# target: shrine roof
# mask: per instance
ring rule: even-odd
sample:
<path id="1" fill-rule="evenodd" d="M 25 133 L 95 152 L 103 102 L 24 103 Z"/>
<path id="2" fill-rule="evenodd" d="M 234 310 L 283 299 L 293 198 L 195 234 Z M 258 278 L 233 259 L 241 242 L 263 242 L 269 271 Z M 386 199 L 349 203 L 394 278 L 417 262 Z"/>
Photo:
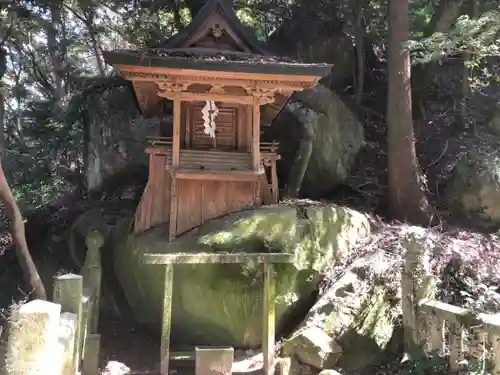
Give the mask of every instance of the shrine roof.
<path id="1" fill-rule="evenodd" d="M 208 0 L 189 25 L 174 35 L 153 48 L 148 48 L 133 50 L 119 50 L 103 52 L 105 60 L 110 65 L 126 65 L 156 68 L 185 69 L 232 72 L 237 73 L 251 73 L 289 75 L 303 75 L 321 77 L 327 76 L 330 72 L 331 65 L 322 63 L 318 64 L 304 63 L 287 58 L 273 55 L 268 46 L 256 38 L 252 34 L 239 20 L 234 10 L 231 0 Z"/>
<path id="2" fill-rule="evenodd" d="M 302 75 L 325 76 L 329 74 L 332 65 L 323 63 L 319 64 L 303 63 L 284 57 L 236 51 L 205 48 L 194 48 L 153 48 L 133 50 L 121 50 L 104 52 L 106 63 L 113 65 L 127 65 L 160 68 L 187 69 L 246 73 L 280 74 L 289 75 Z"/>
<path id="3" fill-rule="evenodd" d="M 237 16 L 233 6 L 233 0 L 207 0 L 197 15 L 193 18 L 191 23 L 176 34 L 159 44 L 157 48 L 177 48 L 182 46 L 189 41 L 190 37 L 203 27 L 206 22 L 216 13 L 222 15 L 227 24 L 251 51 L 263 55 L 270 55 L 272 53 L 266 44 L 254 37 L 250 31 L 240 21 Z"/>

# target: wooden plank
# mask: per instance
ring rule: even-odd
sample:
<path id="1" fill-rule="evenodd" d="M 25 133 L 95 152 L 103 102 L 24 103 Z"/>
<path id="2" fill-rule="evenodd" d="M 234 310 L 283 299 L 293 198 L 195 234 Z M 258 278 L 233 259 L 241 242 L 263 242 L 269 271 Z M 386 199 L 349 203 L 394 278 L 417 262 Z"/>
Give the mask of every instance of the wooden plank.
<path id="1" fill-rule="evenodd" d="M 256 197 L 255 190 L 257 188 L 255 182 L 251 183 L 238 181 L 231 181 L 231 193 L 229 197 L 229 208 L 230 212 L 236 212 L 245 209 L 249 209 L 254 207 L 256 203 L 255 201 Z M 263 172 L 257 177 L 260 179 Z"/>
<path id="2" fill-rule="evenodd" d="M 260 176 L 263 172 L 256 173 L 253 171 L 225 171 L 207 170 L 185 169 L 178 169 L 171 172 L 175 179 L 203 180 L 222 181 L 239 181 L 237 182 L 246 181 L 256 181 Z"/>
<path id="3" fill-rule="evenodd" d="M 262 328 L 263 334 L 262 343 L 264 375 L 274 375 L 275 363 L 275 303 L 276 295 L 274 273 L 273 265 L 269 263 L 263 263 L 264 278 L 264 282 L 262 296 L 263 305 L 262 310 L 263 315 Z"/>
<path id="4" fill-rule="evenodd" d="M 164 168 L 168 158 L 164 155 L 151 153 L 150 156 L 148 182 L 136 210 L 134 221 L 134 233 L 140 233 L 147 230 L 154 226 L 166 223 L 170 220 L 170 193 L 171 195 L 170 185 L 171 185 L 169 172 Z"/>
<path id="5" fill-rule="evenodd" d="M 203 202 L 202 209 L 202 222 L 224 215 L 228 212 L 227 199 L 226 200 L 227 192 L 227 182 L 223 181 L 205 181 L 201 184 L 202 190 L 202 195 L 201 202 Z"/>
<path id="6" fill-rule="evenodd" d="M 169 375 L 169 367 L 170 345 L 171 317 L 172 300 L 173 280 L 173 265 L 168 263 L 165 267 L 164 292 L 163 307 L 162 332 L 161 337 L 161 375 Z"/>
<path id="7" fill-rule="evenodd" d="M 200 225 L 202 221 L 201 206 L 202 208 L 201 195 L 201 189 L 202 185 L 196 181 L 182 179 L 178 179 L 178 210 L 177 223 L 176 236 Z"/>
<path id="8" fill-rule="evenodd" d="M 295 259 L 295 254 L 287 253 L 226 253 L 222 254 L 204 253 L 181 253 L 163 254 L 144 254 L 144 263 L 149 264 L 215 264 L 219 263 L 230 264 L 246 263 L 248 262 L 277 264 L 286 263 L 293 263 Z"/>
<path id="9" fill-rule="evenodd" d="M 181 92 L 181 93 L 165 91 L 166 92 L 159 91 L 157 94 L 158 96 L 172 100 L 175 98 L 179 98 L 179 100 L 184 101 L 210 101 L 210 100 L 223 102 L 227 103 L 244 104 L 250 104 L 254 101 L 252 96 L 238 96 L 225 94 L 207 93 L 203 93 Z"/>

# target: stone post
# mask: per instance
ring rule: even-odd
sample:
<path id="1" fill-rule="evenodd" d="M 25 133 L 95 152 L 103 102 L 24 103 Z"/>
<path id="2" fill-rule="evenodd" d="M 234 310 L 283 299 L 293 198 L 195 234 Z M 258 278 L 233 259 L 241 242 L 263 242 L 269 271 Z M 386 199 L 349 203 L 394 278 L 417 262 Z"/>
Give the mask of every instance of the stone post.
<path id="1" fill-rule="evenodd" d="M 402 301 L 403 321 L 405 349 L 408 353 L 418 355 L 424 350 L 429 333 L 425 315 L 419 309 L 419 304 L 422 299 L 432 299 L 434 294 L 434 280 L 431 274 L 429 255 L 430 244 L 428 240 L 426 230 L 420 227 L 407 227 L 402 234 L 402 242 L 405 252 L 402 276 L 401 280 L 402 284 Z"/>
<path id="2" fill-rule="evenodd" d="M 81 272 L 83 279 L 83 287 L 91 291 L 92 295 L 89 314 L 90 314 L 90 318 L 89 327 L 87 327 L 87 333 L 97 333 L 99 314 L 99 307 L 101 288 L 102 269 L 101 266 L 101 256 L 100 251 L 104 243 L 104 236 L 99 231 L 95 230 L 88 234 L 86 238 L 87 254 Z"/>
<path id="3" fill-rule="evenodd" d="M 71 373 L 76 374 L 79 369 L 79 365 L 82 352 L 81 350 L 82 320 L 83 277 L 75 274 L 66 274 L 54 277 L 53 302 L 60 304 L 62 313 L 70 313 L 75 315 L 76 325 L 74 335 L 74 342 L 72 346 L 72 356 Z"/>
<path id="4" fill-rule="evenodd" d="M 60 362 L 58 358 L 53 358 L 56 351 L 59 331 L 59 324 L 61 309 L 61 305 L 41 300 L 34 300 L 21 306 L 18 310 L 13 312 L 10 318 L 10 324 L 8 344 L 6 359 L 6 371 L 8 375 L 54 375 L 54 369 Z"/>
<path id="5" fill-rule="evenodd" d="M 100 334 L 89 334 L 86 339 L 85 344 L 85 354 L 82 367 L 82 375 L 97 375 L 99 370 L 100 341 Z"/>
<path id="6" fill-rule="evenodd" d="M 58 344 L 56 352 L 58 357 L 61 358 L 61 365 L 60 372 L 56 372 L 54 368 L 54 374 L 67 375 L 76 375 L 77 373 L 78 356 L 75 350 L 75 346 L 78 343 L 75 339 L 76 333 L 78 329 L 78 316 L 75 314 L 66 312 L 61 314 L 59 323 Z"/>

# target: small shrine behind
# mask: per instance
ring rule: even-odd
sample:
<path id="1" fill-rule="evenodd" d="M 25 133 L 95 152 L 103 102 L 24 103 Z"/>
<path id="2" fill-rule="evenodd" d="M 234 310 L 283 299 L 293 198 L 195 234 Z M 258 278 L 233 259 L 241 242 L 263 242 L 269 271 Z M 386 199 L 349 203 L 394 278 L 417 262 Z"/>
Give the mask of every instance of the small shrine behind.
<path id="1" fill-rule="evenodd" d="M 171 128 L 161 130 L 160 136 L 149 139 L 149 179 L 135 216 L 134 229 L 137 234 L 156 226 L 168 224 L 168 236 L 170 240 L 210 219 L 241 210 L 278 202 L 278 183 L 276 169 L 279 145 L 275 142 L 261 142 L 261 126 L 271 124 L 294 92 L 314 87 L 320 78 L 329 74 L 331 65 L 325 64 L 305 64 L 272 55 L 266 46 L 251 35 L 238 19 L 229 0 L 209 0 L 187 27 L 155 48 L 138 50 L 120 50 L 105 52 L 104 57 L 119 75 L 132 82 L 137 100 L 143 113 L 164 113 L 169 100 L 173 103 L 173 123 Z"/>

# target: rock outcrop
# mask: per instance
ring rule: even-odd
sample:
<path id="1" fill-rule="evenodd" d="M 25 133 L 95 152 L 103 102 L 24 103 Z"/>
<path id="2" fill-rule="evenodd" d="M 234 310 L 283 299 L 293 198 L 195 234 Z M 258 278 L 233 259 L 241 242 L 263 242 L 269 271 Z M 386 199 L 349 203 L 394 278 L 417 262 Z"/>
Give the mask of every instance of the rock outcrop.
<path id="1" fill-rule="evenodd" d="M 114 264 L 116 274 L 137 320 L 154 328 L 156 332 L 160 332 L 163 295 L 164 267 L 143 264 L 142 255 L 147 252 L 183 253 L 188 252 L 282 252 L 293 253 L 297 256 L 293 264 L 276 266 L 277 309 L 276 316 L 279 331 L 283 329 L 288 318 L 305 307 L 309 309 L 311 296 L 316 289 L 326 270 L 349 254 L 349 250 L 357 241 L 370 233 L 370 224 L 366 216 L 358 212 L 331 204 L 300 201 L 231 214 L 208 222 L 169 243 L 165 239 L 161 229 L 152 230 L 140 236 L 129 235 L 125 243 L 116 244 Z M 261 303 L 262 275 L 261 268 L 254 264 L 232 265 L 199 265 L 176 265 L 174 273 L 172 324 L 172 340 L 178 344 L 201 345 L 230 345 L 236 347 L 253 348 L 261 346 Z"/>
<path id="2" fill-rule="evenodd" d="M 493 135 L 482 134 L 481 139 L 465 139 L 461 141 L 463 150 L 458 156 L 451 173 L 451 177 L 446 184 L 444 199 L 452 213 L 464 220 L 470 225 L 482 227 L 488 229 L 496 229 L 500 227 L 500 154 L 498 147 L 499 138 Z"/>
<path id="3" fill-rule="evenodd" d="M 393 335 L 396 317 L 401 313 L 398 296 L 401 257 L 388 254 L 382 248 L 376 251 L 360 256 L 335 279 L 312 308 L 302 324 L 283 346 L 285 355 L 296 359 L 296 363 L 310 366 L 318 371 L 338 366 L 348 371 L 356 371 L 373 363 L 386 348 Z"/>
<path id="4" fill-rule="evenodd" d="M 269 130 L 263 136 L 280 141 L 280 152 L 282 159 L 278 166 L 280 178 L 285 182 L 295 161 L 297 152 L 304 137 L 304 127 L 309 128 L 312 149 L 303 180 L 301 191 L 302 195 L 314 199 L 324 196 L 330 192 L 334 186 L 346 180 L 354 163 L 357 154 L 364 142 L 364 134 L 362 125 L 351 111 L 338 96 L 324 86 L 319 85 L 313 89 L 293 94 L 292 101 L 280 115 Z"/>

